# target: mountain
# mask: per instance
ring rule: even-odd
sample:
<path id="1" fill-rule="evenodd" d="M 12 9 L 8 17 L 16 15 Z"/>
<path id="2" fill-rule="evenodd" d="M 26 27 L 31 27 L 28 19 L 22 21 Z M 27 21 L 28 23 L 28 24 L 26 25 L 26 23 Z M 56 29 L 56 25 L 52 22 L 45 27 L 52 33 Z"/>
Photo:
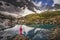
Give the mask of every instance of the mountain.
<path id="1" fill-rule="evenodd" d="M 11 12 L 15 12 L 15 11 L 17 12 L 22 11 L 20 9 L 15 7 L 15 6 L 10 3 L 4 2 L 5 1 L 0 1 L 0 11 L 4 11 Z"/>
<path id="2" fill-rule="evenodd" d="M 35 11 L 32 9 L 35 7 L 32 2 L 31 2 L 27 0 L 20 0 L 18 3 L 17 0 L 0 0 L 7 3 L 8 3 L 8 5 L 12 4 L 13 6 L 23 8 L 23 10 L 26 6 L 29 10 Z M 1 4 L 1 3 L 0 2 L 0 4 Z"/>
<path id="3" fill-rule="evenodd" d="M 60 9 L 60 4 L 55 4 L 54 8 L 59 9 Z"/>
<path id="4" fill-rule="evenodd" d="M 27 0 L 23 0 L 22 2 L 22 0 L 19 2 L 18 2 L 15 0 L 14 1 L 10 0 L 0 0 L 0 13 L 5 14 L 9 14 L 7 15 L 13 14 L 13 16 L 18 17 L 16 15 L 22 16 L 20 15 L 24 16 L 25 15 L 30 13 L 35 12 L 34 7 L 35 7 L 32 2 L 31 2 Z M 23 14 L 24 14 L 24 15 L 23 15 Z"/>
<path id="5" fill-rule="evenodd" d="M 4 14 L 8 14 L 6 13 L 10 14 L 8 15 L 13 14 L 13 16 L 16 15 L 18 15 L 14 17 L 17 17 L 19 14 L 19 16 L 24 16 L 35 12 L 40 13 L 46 10 L 55 9 L 53 8 L 59 9 L 59 6 L 60 4 L 55 4 L 53 0 L 0 0 L 0 12 L 4 12 Z M 23 15 L 23 14 L 24 14 L 25 15 Z"/>
<path id="6" fill-rule="evenodd" d="M 24 9 L 24 12 L 26 8 L 30 11 L 31 11 L 35 12 L 39 10 L 42 11 L 40 10 L 52 9 L 56 6 L 58 6 L 57 9 L 59 6 L 58 7 L 59 4 L 56 5 L 54 2 L 54 0 L 0 0 L 0 7 L 1 9 L 0 10 L 2 11 L 15 12 L 22 12 Z"/>
<path id="7" fill-rule="evenodd" d="M 0 0 L 0 19 L 3 18 L 11 19 L 12 17 L 12 19 L 17 18 L 28 15 L 29 14 L 31 14 L 35 12 L 36 14 L 36 12 L 39 13 L 44 12 L 44 10 L 49 9 L 50 10 L 51 9 L 55 9 L 53 8 L 59 9 L 60 5 L 59 7 L 60 4 L 55 4 L 55 6 L 52 5 L 54 5 L 54 1 L 52 0 L 48 0 L 50 1 L 46 0 L 47 1 L 42 0 Z M 5 22 L 4 21 L 4 23 L 5 23 Z"/>

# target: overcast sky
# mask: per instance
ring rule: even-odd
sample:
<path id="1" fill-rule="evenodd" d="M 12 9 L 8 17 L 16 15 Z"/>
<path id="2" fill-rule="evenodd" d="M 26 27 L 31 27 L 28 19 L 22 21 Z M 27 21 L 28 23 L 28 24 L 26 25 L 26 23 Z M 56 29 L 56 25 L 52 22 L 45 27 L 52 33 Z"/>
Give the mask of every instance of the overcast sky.
<path id="1" fill-rule="evenodd" d="M 60 0 L 53 0 L 55 4 L 60 4 Z"/>

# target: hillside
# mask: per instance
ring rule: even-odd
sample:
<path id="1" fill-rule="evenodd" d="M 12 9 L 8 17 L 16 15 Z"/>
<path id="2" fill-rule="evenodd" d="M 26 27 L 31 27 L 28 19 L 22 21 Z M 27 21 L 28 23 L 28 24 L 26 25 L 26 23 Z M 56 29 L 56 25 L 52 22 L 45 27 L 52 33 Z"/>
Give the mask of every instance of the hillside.
<path id="1" fill-rule="evenodd" d="M 30 14 L 24 17 L 20 18 L 21 22 L 27 24 L 25 25 L 29 25 L 34 27 L 36 27 L 32 25 L 37 25 L 38 27 L 38 24 L 45 24 L 43 25 L 47 24 L 51 25 L 49 24 L 54 25 L 55 25 L 55 26 L 60 24 L 60 11 L 48 11 L 38 14 L 39 13 L 31 14 Z M 25 22 L 22 21 L 23 19 L 24 21 Z"/>

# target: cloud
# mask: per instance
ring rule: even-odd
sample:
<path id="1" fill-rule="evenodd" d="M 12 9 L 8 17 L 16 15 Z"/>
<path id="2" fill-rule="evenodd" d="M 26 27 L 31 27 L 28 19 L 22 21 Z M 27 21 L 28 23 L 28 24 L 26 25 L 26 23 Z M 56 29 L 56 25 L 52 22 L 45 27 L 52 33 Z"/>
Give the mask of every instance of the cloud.
<path id="1" fill-rule="evenodd" d="M 47 6 L 51 6 L 55 3 L 54 2 L 53 0 L 33 0 L 34 3 L 35 1 L 36 6 L 40 6 L 38 5 L 42 6 L 40 5 L 44 6 L 49 5 Z"/>
<path id="2" fill-rule="evenodd" d="M 54 2 L 54 4 L 60 4 L 60 0 L 53 0 Z"/>
<path id="3" fill-rule="evenodd" d="M 34 5 L 37 6 L 41 6 L 41 2 L 35 3 L 37 2 L 33 2 Z"/>

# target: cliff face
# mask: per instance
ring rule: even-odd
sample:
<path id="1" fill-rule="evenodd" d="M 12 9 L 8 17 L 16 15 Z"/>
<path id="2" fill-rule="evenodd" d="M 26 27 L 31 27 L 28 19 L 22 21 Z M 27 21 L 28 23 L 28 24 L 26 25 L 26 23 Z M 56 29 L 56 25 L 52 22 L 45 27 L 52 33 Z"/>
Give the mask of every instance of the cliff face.
<path id="1" fill-rule="evenodd" d="M 0 3 L 1 6 L 2 4 L 2 9 L 5 10 L 12 12 L 11 11 L 13 12 L 21 10 L 22 7 L 24 10 L 26 7 L 30 10 L 34 11 L 34 7 L 35 7 L 32 2 L 31 2 L 27 0 L 20 0 L 18 3 L 17 0 L 12 0 L 14 1 L 10 0 L 1 0 Z M 18 8 L 19 6 L 20 8 Z"/>
<path id="2" fill-rule="evenodd" d="M 5 1 L 0 1 L 0 11 L 12 12 L 19 12 L 21 10 L 19 9 L 10 3 L 4 2 Z"/>

